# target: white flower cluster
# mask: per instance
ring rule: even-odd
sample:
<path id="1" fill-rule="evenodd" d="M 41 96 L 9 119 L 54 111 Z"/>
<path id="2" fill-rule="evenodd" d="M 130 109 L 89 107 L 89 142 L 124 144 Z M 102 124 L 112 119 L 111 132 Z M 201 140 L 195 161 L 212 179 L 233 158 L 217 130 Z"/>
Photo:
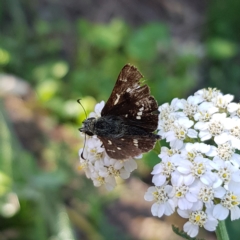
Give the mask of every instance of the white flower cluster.
<path id="1" fill-rule="evenodd" d="M 186 100 L 184 99 L 174 99 L 170 104 L 166 103 L 159 107 L 159 135 L 169 143 L 169 148 L 162 146 L 160 156 L 161 162 L 156 165 L 152 171 L 153 177 L 152 181 L 155 186 L 150 187 L 145 195 L 145 200 L 150 201 L 154 201 L 151 210 L 154 216 L 162 217 L 164 214 L 168 216 L 172 214 L 176 210 L 181 217 L 189 219 L 184 226 L 184 231 L 191 237 L 195 237 L 198 233 L 199 227 L 203 227 L 209 231 L 215 231 L 219 220 L 223 220 L 227 218 L 230 212 L 231 221 L 240 218 L 240 211 L 238 206 L 240 203 L 240 156 L 238 153 L 240 149 L 240 104 L 232 102 L 233 96 L 228 94 L 224 95 L 216 89 L 209 88 L 200 90 Z"/>
<path id="2" fill-rule="evenodd" d="M 89 137 L 86 134 L 86 138 L 85 149 L 81 148 L 79 151 L 80 162 L 79 169 L 83 169 L 87 177 L 91 179 L 96 187 L 103 185 L 105 185 L 107 190 L 112 190 L 116 185 L 116 178 L 119 177 L 123 179 L 129 178 L 131 172 L 137 168 L 137 164 L 134 159 L 122 160 L 116 160 L 109 157 L 106 152 L 101 141 L 95 136 Z M 101 116 L 101 112 L 104 106 L 104 100 L 95 106 L 95 112 L 90 113 L 89 117 L 93 117 L 98 118 Z"/>

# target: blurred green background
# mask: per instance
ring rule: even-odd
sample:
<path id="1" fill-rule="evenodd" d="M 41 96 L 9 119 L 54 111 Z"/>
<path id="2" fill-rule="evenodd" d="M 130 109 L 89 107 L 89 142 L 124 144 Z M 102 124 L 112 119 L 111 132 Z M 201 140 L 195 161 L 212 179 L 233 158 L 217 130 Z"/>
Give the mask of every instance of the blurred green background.
<path id="1" fill-rule="evenodd" d="M 151 168 L 159 161 L 155 153 L 146 154 L 142 160 L 138 161 L 138 170 L 134 172 L 128 181 L 120 182 L 117 188 L 109 193 L 103 188 L 95 188 L 90 180 L 86 179 L 84 173 L 78 170 L 78 150 L 83 144 L 78 131 L 85 116 L 76 100 L 80 97 L 87 112 L 91 112 L 97 102 L 108 99 L 119 72 L 126 63 L 134 64 L 142 72 L 159 104 L 170 101 L 175 97 L 184 98 L 203 87 L 216 87 L 225 93 L 235 94 L 235 101 L 239 102 L 240 76 L 240 55 L 239 51 L 240 35 L 240 1 L 236 0 L 204 0 L 183 0 L 159 1 L 129 0 L 113 1 L 109 0 L 89 1 L 71 0 L 65 1 L 55 0 L 2 0 L 0 4 L 0 184 L 0 240 L 130 240 L 181 239 L 171 231 L 171 223 L 181 227 L 184 222 L 176 215 L 161 219 L 151 217 L 150 209 L 151 205 L 143 200 L 144 193 L 151 183 Z M 228 224 L 232 239 L 239 233 L 239 220 Z M 216 239 L 215 235 L 202 231 L 200 236 L 207 239 Z"/>

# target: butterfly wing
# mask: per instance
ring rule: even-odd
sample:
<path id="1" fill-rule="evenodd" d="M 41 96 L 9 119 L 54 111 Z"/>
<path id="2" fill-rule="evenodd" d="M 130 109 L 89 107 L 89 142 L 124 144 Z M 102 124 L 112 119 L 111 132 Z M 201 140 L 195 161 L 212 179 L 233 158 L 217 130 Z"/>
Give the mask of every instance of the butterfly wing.
<path id="1" fill-rule="evenodd" d="M 153 135 L 152 137 L 146 136 L 140 136 L 142 137 L 134 136 L 124 136 L 121 138 L 108 138 L 100 137 L 98 138 L 102 141 L 106 151 L 109 157 L 114 158 L 112 159 L 122 160 L 135 157 L 140 155 L 141 154 L 150 151 L 154 146 L 156 142 L 156 139 Z"/>
<path id="2" fill-rule="evenodd" d="M 127 120 L 128 124 L 140 127 L 144 129 L 148 132 L 152 132 L 156 130 L 158 123 L 158 115 L 152 112 L 157 111 L 158 106 L 156 101 L 153 96 L 150 95 L 150 88 L 146 85 L 140 86 L 140 81 L 143 77 L 136 67 L 126 64 L 123 68 L 120 73 L 117 80 L 111 95 L 104 107 L 101 113 L 102 117 L 103 116 L 111 115 L 120 116 Z"/>

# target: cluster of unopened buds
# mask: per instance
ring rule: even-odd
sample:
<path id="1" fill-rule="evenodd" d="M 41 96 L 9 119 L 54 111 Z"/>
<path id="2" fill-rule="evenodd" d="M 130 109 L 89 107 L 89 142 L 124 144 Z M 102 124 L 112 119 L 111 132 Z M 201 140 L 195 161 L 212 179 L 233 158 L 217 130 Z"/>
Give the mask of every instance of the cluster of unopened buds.
<path id="1" fill-rule="evenodd" d="M 224 95 L 216 89 L 209 88 L 200 90 L 186 100 L 184 99 L 173 99 L 171 104 L 165 103 L 159 107 L 159 117 L 158 134 L 170 145 L 167 147 L 162 147 L 159 155 L 160 161 L 154 168 L 152 172 L 153 176 L 152 182 L 154 186 L 149 187 L 144 197 L 146 201 L 154 201 L 151 210 L 153 216 L 161 217 L 165 215 L 169 216 L 176 211 L 181 217 L 189 219 L 184 226 L 184 231 L 191 237 L 195 237 L 198 233 L 199 227 L 203 227 L 209 231 L 215 231 L 219 220 L 225 220 L 230 213 L 231 221 L 240 218 L 240 210 L 238 206 L 240 203 L 240 156 L 238 153 L 240 149 L 240 104 L 232 102 L 233 96 L 229 94 Z M 136 160 L 132 159 L 122 161 L 111 159 L 107 156 L 100 140 L 94 137 L 87 139 L 86 146 L 83 154 L 85 159 L 80 157 L 80 166 L 85 170 L 87 177 L 92 179 L 96 187 L 105 184 L 107 189 L 112 190 L 116 184 L 115 178 L 119 176 L 124 179 L 128 178 L 133 170 L 137 168 Z M 95 107 L 95 113 L 91 113 L 89 117 L 98 117 L 104 105 L 103 101 Z M 78 153 L 82 154 L 83 149 Z"/>

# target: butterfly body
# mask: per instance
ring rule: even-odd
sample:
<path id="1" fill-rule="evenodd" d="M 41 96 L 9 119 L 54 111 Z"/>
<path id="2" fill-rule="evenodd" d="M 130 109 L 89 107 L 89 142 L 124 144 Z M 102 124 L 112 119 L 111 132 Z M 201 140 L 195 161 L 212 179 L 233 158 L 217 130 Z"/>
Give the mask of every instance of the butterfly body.
<path id="1" fill-rule="evenodd" d="M 123 68 L 118 77 L 117 81 L 110 97 L 101 112 L 101 117 L 97 118 L 88 118 L 83 122 L 83 126 L 80 131 L 90 136 L 95 135 L 102 141 L 108 155 L 112 158 L 122 160 L 138 156 L 142 153 L 150 151 L 154 146 L 159 136 L 153 133 L 156 129 L 158 124 L 158 116 L 156 113 L 158 106 L 156 101 L 153 96 L 150 95 L 150 91 L 147 85 L 140 86 L 140 79 L 143 77 L 139 71 L 133 66 L 126 64 Z"/>
<path id="2" fill-rule="evenodd" d="M 81 132 L 83 132 L 89 135 L 90 136 L 96 135 L 99 137 L 104 137 L 116 139 L 128 136 L 147 136 L 155 138 L 158 138 L 158 135 L 153 134 L 148 132 L 144 129 L 140 127 L 138 127 L 134 125 L 134 121 L 130 122 L 125 120 L 124 118 L 117 116 L 113 116 L 108 116 L 102 117 L 95 119 L 97 118 L 90 118 L 86 119 L 83 123 L 84 126 L 81 128 Z"/>

